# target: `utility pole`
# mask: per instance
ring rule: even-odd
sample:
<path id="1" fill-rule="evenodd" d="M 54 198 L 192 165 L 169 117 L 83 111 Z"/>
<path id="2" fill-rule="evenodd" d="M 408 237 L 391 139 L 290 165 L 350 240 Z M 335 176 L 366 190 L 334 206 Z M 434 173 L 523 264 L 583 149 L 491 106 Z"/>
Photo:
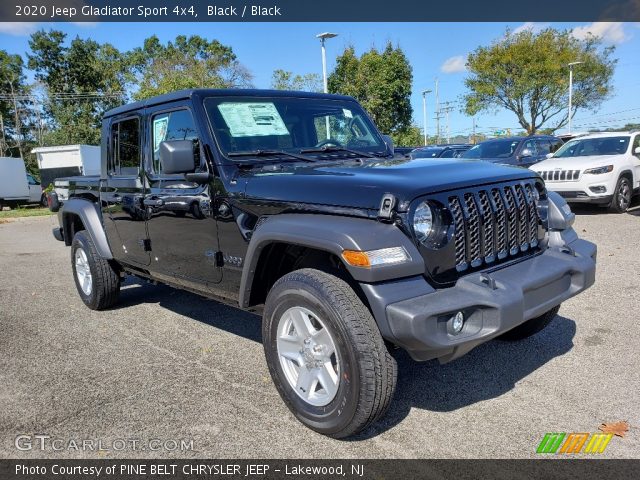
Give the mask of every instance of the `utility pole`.
<path id="1" fill-rule="evenodd" d="M 441 118 L 439 98 L 439 80 L 437 76 L 435 79 L 435 86 L 436 108 L 436 144 L 440 143 L 440 118 Z"/>
<path id="2" fill-rule="evenodd" d="M 445 114 L 446 122 L 446 131 L 447 143 L 450 143 L 450 130 L 449 117 L 449 113 L 454 110 L 453 106 L 450 106 L 455 102 L 446 101 L 448 102 L 443 102 L 444 107 L 441 111 Z"/>
<path id="3" fill-rule="evenodd" d="M 572 129 L 572 101 L 573 79 L 573 66 L 581 64 L 585 62 L 579 61 L 575 61 L 577 62 L 572 62 L 568 64 L 569 70 L 569 87 L 568 110 L 568 131 L 571 135 Z"/>
<path id="4" fill-rule="evenodd" d="M 473 139 L 470 143 L 474 144 L 475 146 L 476 140 L 476 123 L 475 116 L 473 116 L 472 119 L 472 125 Z"/>
<path id="5" fill-rule="evenodd" d="M 430 90 L 424 90 L 422 91 L 423 103 L 423 119 L 424 141 L 424 145 L 426 146 L 428 142 L 427 129 L 427 114 L 426 95 L 432 91 Z"/>

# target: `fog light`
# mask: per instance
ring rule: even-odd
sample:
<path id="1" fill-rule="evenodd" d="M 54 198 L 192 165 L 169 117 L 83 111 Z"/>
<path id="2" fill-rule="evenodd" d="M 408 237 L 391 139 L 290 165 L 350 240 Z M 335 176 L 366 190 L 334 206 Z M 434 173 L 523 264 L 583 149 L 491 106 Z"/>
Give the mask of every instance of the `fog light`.
<path id="1" fill-rule="evenodd" d="M 589 187 L 592 192 L 598 194 L 606 193 L 606 187 L 604 186 L 592 186 L 594 187 Z"/>
<path id="2" fill-rule="evenodd" d="M 451 317 L 451 324 L 452 332 L 456 334 L 459 333 L 462 329 L 464 324 L 464 320 L 465 320 L 463 312 L 459 311 L 455 315 Z"/>

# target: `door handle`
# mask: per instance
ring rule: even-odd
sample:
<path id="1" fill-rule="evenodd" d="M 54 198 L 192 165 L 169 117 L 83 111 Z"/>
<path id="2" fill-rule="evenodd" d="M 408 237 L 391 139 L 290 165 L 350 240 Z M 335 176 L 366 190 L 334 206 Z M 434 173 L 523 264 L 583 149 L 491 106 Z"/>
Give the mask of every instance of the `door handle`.
<path id="1" fill-rule="evenodd" d="M 161 206 L 165 203 L 162 199 L 157 199 L 145 198 L 143 201 L 143 205 L 146 206 L 156 207 Z"/>

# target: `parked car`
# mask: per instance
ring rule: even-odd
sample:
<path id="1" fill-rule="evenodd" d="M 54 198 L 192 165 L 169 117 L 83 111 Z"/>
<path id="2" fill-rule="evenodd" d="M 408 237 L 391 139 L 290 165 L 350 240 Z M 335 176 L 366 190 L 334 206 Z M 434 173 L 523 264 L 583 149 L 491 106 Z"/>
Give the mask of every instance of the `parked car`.
<path id="1" fill-rule="evenodd" d="M 549 190 L 557 192 L 569 203 L 590 203 L 608 207 L 612 212 L 621 213 L 626 211 L 631 203 L 632 196 L 640 192 L 640 132 L 609 132 L 582 136 L 569 141 L 548 159 L 537 164 L 533 168 L 545 181 Z"/>
<path id="2" fill-rule="evenodd" d="M 437 145 L 420 147 L 413 150 L 410 154 L 411 158 L 417 159 L 420 158 L 458 158 L 473 146 L 470 144 L 446 144 L 444 145 Z"/>
<path id="3" fill-rule="evenodd" d="M 0 211 L 5 206 L 9 206 L 13 208 L 19 205 L 37 203 L 41 202 L 42 190 L 37 179 L 27 172 L 22 158 L 8 157 L 0 157 Z"/>
<path id="4" fill-rule="evenodd" d="M 392 400 L 397 379 L 397 364 L 386 345 L 404 347 L 415 360 L 451 361 L 494 337 L 518 341 L 539 332 L 552 321 L 561 303 L 594 284 L 597 246 L 579 238 L 572 227 L 574 218 L 560 195 L 545 192 L 543 181 L 531 170 L 467 161 L 414 160 L 395 156 L 391 140 L 381 135 L 356 99 L 344 96 L 283 91 L 198 89 L 177 92 L 109 110 L 103 120 L 102 176 L 68 178 L 68 198 L 59 210 L 54 236 L 70 247 L 71 268 L 79 296 L 88 308 L 99 310 L 116 304 L 122 279 L 129 275 L 165 283 L 245 308 L 262 310 L 262 339 L 269 372 L 285 404 L 304 425 L 337 439 L 353 435 L 383 416 Z"/>
<path id="5" fill-rule="evenodd" d="M 519 137 L 496 138 L 484 141 L 474 146 L 461 155 L 462 158 L 481 160 L 500 164 L 525 167 L 528 167 L 546 158 L 548 154 L 556 151 L 563 143 L 559 138 L 553 136 L 541 135 L 533 135 L 535 136 Z"/>
<path id="6" fill-rule="evenodd" d="M 410 154 L 415 148 L 416 147 L 395 147 L 393 152 L 397 155 L 406 156 Z"/>

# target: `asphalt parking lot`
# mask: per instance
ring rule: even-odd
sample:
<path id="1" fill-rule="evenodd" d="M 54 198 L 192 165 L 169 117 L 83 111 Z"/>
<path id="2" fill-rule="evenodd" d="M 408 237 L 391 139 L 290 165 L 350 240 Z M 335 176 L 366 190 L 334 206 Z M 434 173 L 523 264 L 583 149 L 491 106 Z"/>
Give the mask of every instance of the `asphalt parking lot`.
<path id="1" fill-rule="evenodd" d="M 520 343 L 489 342 L 447 366 L 433 362 L 417 364 L 398 351 L 399 381 L 393 405 L 384 420 L 351 441 L 337 441 L 320 436 L 299 424 L 284 406 L 270 380 L 260 343 L 260 317 L 170 288 L 127 280 L 118 307 L 97 313 L 86 308 L 77 295 L 71 274 L 69 249 L 50 235 L 55 216 L 12 220 L 0 225 L 0 458 L 59 458 L 171 457 L 206 458 L 496 458 L 532 457 L 545 432 L 595 432 L 601 423 L 627 419 L 631 427 L 625 438 L 613 437 L 603 457 L 638 458 L 640 451 L 640 312 L 640 207 L 636 200 L 633 210 L 623 215 L 609 215 L 596 208 L 577 208 L 576 231 L 599 246 L 597 282 L 591 290 L 565 303 L 553 323 L 540 334 Z M 49 435 L 63 450 L 45 449 L 18 450 L 15 445 L 16 435 Z M 73 449 L 69 441 L 100 440 L 110 450 Z M 140 450 L 152 439 L 160 440 L 164 448 Z M 187 449 L 172 448 L 183 439 Z"/>

